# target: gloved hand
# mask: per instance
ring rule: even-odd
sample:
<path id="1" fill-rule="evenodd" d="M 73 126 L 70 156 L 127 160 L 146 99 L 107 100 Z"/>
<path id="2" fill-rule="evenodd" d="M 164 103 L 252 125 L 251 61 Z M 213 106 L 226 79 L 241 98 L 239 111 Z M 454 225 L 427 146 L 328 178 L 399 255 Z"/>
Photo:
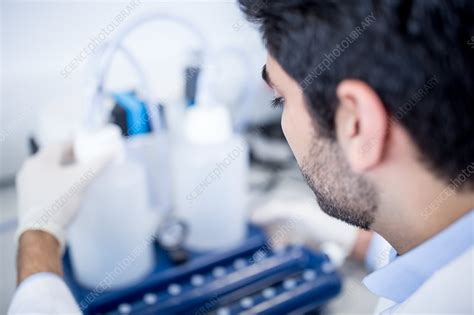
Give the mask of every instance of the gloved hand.
<path id="1" fill-rule="evenodd" d="M 18 206 L 19 217 L 16 236 L 18 240 L 22 233 L 28 230 L 43 230 L 55 236 L 63 249 L 65 241 L 67 228 L 79 207 L 83 192 L 88 184 L 112 158 L 112 154 L 104 154 L 87 163 L 80 163 L 75 161 L 71 144 L 55 144 L 41 150 L 35 155 L 27 159 L 18 173 L 16 179 Z"/>
<path id="2" fill-rule="evenodd" d="M 341 265 L 352 250 L 357 238 L 358 229 L 346 223 L 331 217 L 323 212 L 316 203 L 315 199 L 305 196 L 289 198 L 280 196 L 273 198 L 255 210 L 251 216 L 251 221 L 266 228 L 273 246 L 279 246 L 294 243 L 304 243 L 323 251 L 328 254 L 335 265 Z"/>

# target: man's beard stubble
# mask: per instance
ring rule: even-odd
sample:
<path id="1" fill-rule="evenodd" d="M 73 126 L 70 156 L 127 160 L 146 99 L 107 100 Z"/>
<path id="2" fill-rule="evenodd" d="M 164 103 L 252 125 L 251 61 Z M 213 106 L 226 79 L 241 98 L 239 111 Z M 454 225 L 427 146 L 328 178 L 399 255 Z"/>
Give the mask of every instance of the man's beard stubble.
<path id="1" fill-rule="evenodd" d="M 375 213 L 377 209 L 377 194 L 374 186 L 361 176 L 352 172 L 350 166 L 337 142 L 328 138 L 315 136 L 308 155 L 303 160 L 301 171 L 309 186 L 314 193 L 322 210 L 329 215 L 361 228 L 368 230 L 375 219 Z"/>

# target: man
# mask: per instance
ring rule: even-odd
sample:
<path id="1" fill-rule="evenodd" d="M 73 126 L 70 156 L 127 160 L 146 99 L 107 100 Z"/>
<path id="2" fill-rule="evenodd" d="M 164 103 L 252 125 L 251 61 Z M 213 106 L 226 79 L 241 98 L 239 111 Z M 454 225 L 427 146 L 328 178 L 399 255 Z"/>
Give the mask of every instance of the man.
<path id="1" fill-rule="evenodd" d="M 474 51 L 466 44 L 474 32 L 474 6 L 469 0 L 461 1 L 366 1 L 292 0 L 260 1 L 240 0 L 241 8 L 251 20 L 259 24 L 269 54 L 262 75 L 276 93 L 275 105 L 283 106 L 282 127 L 303 174 L 325 212 L 350 224 L 379 233 L 393 246 L 394 254 L 390 263 L 367 277 L 364 281 L 368 288 L 382 298 L 377 311 L 387 313 L 473 313 L 474 163 L 474 112 L 473 101 Z M 11 314 L 22 311 L 79 313 L 61 279 L 60 252 L 64 231 L 72 215 L 65 216 L 54 225 L 37 230 L 23 218 L 38 217 L 35 206 L 44 202 L 40 199 L 20 206 L 19 287 L 11 307 Z M 68 178 L 63 169 L 44 156 L 47 150 L 28 163 L 17 181 L 21 200 L 29 193 L 35 194 L 29 180 L 39 173 L 43 164 L 52 164 L 51 180 Z M 26 305 L 28 293 L 46 289 L 52 296 L 45 295 L 43 305 Z M 77 206 L 77 199 L 64 207 L 66 214 L 72 214 Z"/>
<path id="2" fill-rule="evenodd" d="M 474 108 L 473 104 L 474 52 L 467 43 L 474 31 L 474 3 L 470 1 L 366 1 L 295 0 L 289 1 L 260 1 L 240 0 L 241 7 L 249 19 L 258 24 L 268 51 L 267 62 L 263 70 L 263 77 L 276 93 L 275 105 L 283 106 L 282 128 L 306 180 L 314 192 L 323 211 L 350 224 L 377 232 L 392 245 L 397 255 L 390 264 L 368 276 L 364 281 L 369 290 L 382 297 L 378 310 L 390 313 L 473 313 L 474 173 Z"/>

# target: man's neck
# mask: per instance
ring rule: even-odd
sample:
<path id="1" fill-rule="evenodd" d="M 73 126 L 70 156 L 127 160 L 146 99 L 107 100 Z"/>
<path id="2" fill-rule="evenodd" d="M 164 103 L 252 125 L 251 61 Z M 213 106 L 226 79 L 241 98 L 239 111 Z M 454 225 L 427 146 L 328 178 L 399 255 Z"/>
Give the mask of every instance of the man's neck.
<path id="1" fill-rule="evenodd" d="M 447 188 L 440 191 L 435 189 L 433 193 L 414 191 L 420 195 L 410 199 L 409 194 L 401 194 L 398 196 L 406 199 L 397 203 L 392 200 L 391 205 L 381 210 L 377 219 L 372 228 L 389 242 L 400 255 L 405 253 L 431 238 L 452 224 L 474 208 L 474 192 L 455 192 Z M 387 199 L 384 204 L 390 204 Z"/>

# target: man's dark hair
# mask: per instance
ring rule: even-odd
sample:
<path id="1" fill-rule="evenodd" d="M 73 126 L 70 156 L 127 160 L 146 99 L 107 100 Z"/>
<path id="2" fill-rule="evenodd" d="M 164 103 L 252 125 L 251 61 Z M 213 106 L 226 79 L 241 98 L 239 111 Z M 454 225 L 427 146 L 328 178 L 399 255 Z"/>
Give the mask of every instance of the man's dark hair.
<path id="1" fill-rule="evenodd" d="M 239 0 L 241 8 L 249 20 L 258 24 L 265 44 L 271 56 L 275 58 L 285 71 L 301 85 L 315 121 L 325 136 L 335 138 L 335 113 L 338 105 L 335 87 L 344 79 L 358 79 L 367 83 L 378 93 L 393 121 L 397 121 L 408 131 L 428 165 L 441 177 L 453 180 L 463 173 L 468 175 L 464 182 L 474 184 L 474 157 L 474 85 L 474 0 L 468 0 L 365 0 L 355 1 L 325 0 Z"/>

